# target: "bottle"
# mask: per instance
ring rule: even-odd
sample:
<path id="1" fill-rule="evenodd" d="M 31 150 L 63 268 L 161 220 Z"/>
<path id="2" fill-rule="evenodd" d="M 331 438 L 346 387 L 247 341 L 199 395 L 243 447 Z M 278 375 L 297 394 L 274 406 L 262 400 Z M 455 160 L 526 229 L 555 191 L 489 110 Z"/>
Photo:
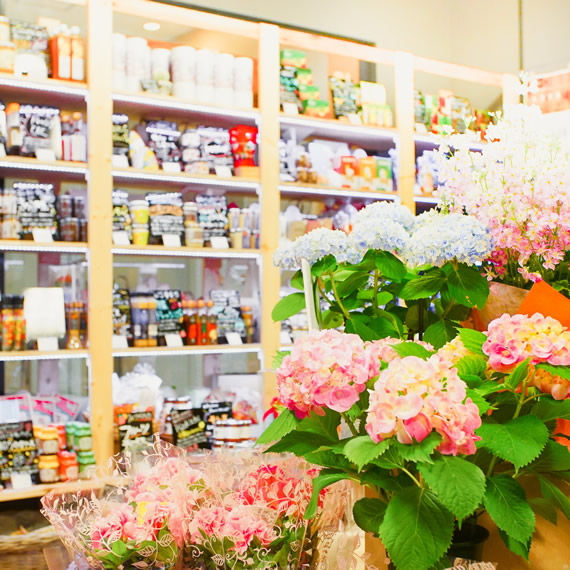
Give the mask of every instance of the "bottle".
<path id="1" fill-rule="evenodd" d="M 14 336 L 14 345 L 13 349 L 17 351 L 25 350 L 26 346 L 26 331 L 23 307 L 24 298 L 21 296 L 14 296 L 13 301 Z"/>
<path id="2" fill-rule="evenodd" d="M 152 295 L 148 296 L 146 301 L 147 319 L 147 346 L 155 347 L 158 346 L 158 337 L 157 314 L 156 316 L 157 308 L 157 302 Z"/>
<path id="3" fill-rule="evenodd" d="M 71 303 L 70 305 L 66 349 L 78 349 L 82 348 L 82 345 L 80 337 L 80 311 L 81 303 Z"/>
<path id="4" fill-rule="evenodd" d="M 12 155 L 19 155 L 22 143 L 22 133 L 20 123 L 20 103 L 9 103 L 6 108 L 7 141 L 7 154 Z"/>
<path id="5" fill-rule="evenodd" d="M 84 57 L 84 42 L 82 37 L 80 34 L 80 30 L 79 26 L 71 26 L 71 79 L 77 81 L 85 81 L 85 73 L 84 68 L 85 64 Z"/>
<path id="6" fill-rule="evenodd" d="M 79 302 L 78 307 L 80 314 L 80 340 L 82 348 L 87 348 L 87 318 L 88 318 L 86 306 L 84 302 Z"/>
<path id="7" fill-rule="evenodd" d="M 187 300 L 188 314 L 189 312 L 188 318 L 187 341 L 187 345 L 195 345 L 199 343 L 197 341 L 198 337 L 198 319 L 196 311 L 196 301 L 192 300 Z"/>
<path id="8" fill-rule="evenodd" d="M 72 52 L 72 42 L 69 31 L 66 25 L 62 25 L 58 27 L 57 32 L 49 41 L 49 48 L 52 65 L 52 78 L 59 79 L 71 80 Z"/>
<path id="9" fill-rule="evenodd" d="M 72 116 L 73 124 L 72 122 L 71 143 L 71 161 L 86 162 L 87 156 L 85 129 L 82 112 L 74 112 Z"/>
<path id="10" fill-rule="evenodd" d="M 208 309 L 207 320 L 207 344 L 214 345 L 218 344 L 217 327 L 217 317 L 212 311 L 213 306 L 214 308 L 214 303 L 211 299 L 206 302 L 207 311 Z"/>
<path id="11" fill-rule="evenodd" d="M 253 320 L 252 307 L 248 306 L 241 307 L 242 317 L 244 322 L 246 333 L 246 343 L 253 343 Z"/>
<path id="12" fill-rule="evenodd" d="M 3 296 L 1 313 L 2 321 L 2 351 L 9 351 L 13 349 L 15 332 L 12 297 L 8 296 Z"/>
<path id="13" fill-rule="evenodd" d="M 188 302 L 186 299 L 182 299 L 180 303 L 182 310 L 183 314 L 182 321 L 182 328 L 180 334 L 184 345 L 188 345 L 187 339 L 188 335 L 189 317 Z"/>
<path id="14" fill-rule="evenodd" d="M 69 113 L 62 112 L 60 116 L 61 129 L 62 151 L 62 160 L 67 161 L 71 161 L 71 140 L 70 136 L 71 132 L 71 118 Z M 59 215 L 62 217 L 71 217 L 70 213 L 69 216 L 62 214 Z"/>
<path id="15" fill-rule="evenodd" d="M 58 454 L 59 464 L 59 477 L 61 482 L 70 481 L 74 481 L 78 479 L 78 472 L 79 470 L 77 456 L 74 451 L 61 450 Z"/>
<path id="16" fill-rule="evenodd" d="M 197 302 L 197 345 L 203 345 L 207 344 L 207 321 L 205 309 L 205 303 L 203 299 L 199 299 Z"/>

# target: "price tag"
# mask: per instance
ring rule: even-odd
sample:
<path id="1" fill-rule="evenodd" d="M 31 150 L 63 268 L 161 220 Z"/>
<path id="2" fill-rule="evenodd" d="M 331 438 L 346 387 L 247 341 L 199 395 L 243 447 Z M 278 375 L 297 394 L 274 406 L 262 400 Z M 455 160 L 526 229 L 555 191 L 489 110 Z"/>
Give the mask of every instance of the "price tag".
<path id="1" fill-rule="evenodd" d="M 297 115 L 299 114 L 297 104 L 295 103 L 288 102 L 284 102 L 283 105 L 283 111 L 285 114 L 292 115 Z"/>
<path id="2" fill-rule="evenodd" d="M 53 236 L 51 230 L 48 228 L 32 228 L 33 241 L 40 243 L 49 243 L 53 242 Z"/>
<path id="3" fill-rule="evenodd" d="M 228 166 L 215 166 L 215 172 L 216 176 L 224 178 L 232 178 L 233 174 L 231 168 Z"/>
<path id="4" fill-rule="evenodd" d="M 37 149 L 36 152 L 36 157 L 39 161 L 46 162 L 54 162 L 56 161 L 56 157 L 54 151 L 51 149 Z"/>
<path id="5" fill-rule="evenodd" d="M 221 249 L 229 249 L 229 242 L 227 238 L 223 236 L 211 236 L 210 241 L 212 248 Z"/>
<path id="6" fill-rule="evenodd" d="M 290 335 L 289 334 L 286 330 L 281 330 L 280 335 L 280 343 L 281 345 L 285 345 L 292 344 L 292 340 Z"/>
<path id="7" fill-rule="evenodd" d="M 38 351 L 56 351 L 59 349 L 57 337 L 42 337 L 37 339 Z"/>
<path id="8" fill-rule="evenodd" d="M 235 332 L 229 332 L 225 334 L 225 337 L 229 345 L 235 346 L 242 345 L 243 343 L 242 338 L 240 334 Z"/>
<path id="9" fill-rule="evenodd" d="M 163 245 L 166 247 L 181 247 L 181 242 L 180 235 L 176 234 L 164 234 L 162 235 Z"/>
<path id="10" fill-rule="evenodd" d="M 32 487 L 32 481 L 30 473 L 14 473 L 11 477 L 11 482 L 13 490 L 19 490 L 26 489 Z"/>
<path id="11" fill-rule="evenodd" d="M 167 347 L 174 348 L 178 348 L 183 346 L 182 339 L 180 335 L 178 334 L 173 333 L 169 334 L 164 335 Z"/>
<path id="12" fill-rule="evenodd" d="M 164 172 L 175 173 L 180 173 L 181 169 L 180 162 L 163 162 L 162 164 L 162 168 Z"/>
<path id="13" fill-rule="evenodd" d="M 127 337 L 122 335 L 113 335 L 112 340 L 112 348 L 115 349 L 128 349 L 128 344 Z"/>
<path id="14" fill-rule="evenodd" d="M 130 245 L 130 241 L 129 236 L 127 231 L 114 231 L 112 235 L 114 245 Z"/>
<path id="15" fill-rule="evenodd" d="M 348 115 L 348 117 L 349 123 L 353 125 L 362 125 L 362 121 L 361 116 L 355 113 L 352 113 Z"/>
<path id="16" fill-rule="evenodd" d="M 121 155 L 113 154 L 111 159 L 111 163 L 113 168 L 129 168 L 129 164 L 128 157 L 125 155 Z"/>

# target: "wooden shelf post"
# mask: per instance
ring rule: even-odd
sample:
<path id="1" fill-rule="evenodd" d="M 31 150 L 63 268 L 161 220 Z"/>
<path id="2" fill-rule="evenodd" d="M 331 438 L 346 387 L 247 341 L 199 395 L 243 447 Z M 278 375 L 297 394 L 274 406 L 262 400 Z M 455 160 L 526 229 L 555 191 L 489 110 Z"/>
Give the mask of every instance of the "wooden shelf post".
<path id="1" fill-rule="evenodd" d="M 112 342 L 112 238 L 112 194 L 113 182 L 111 174 L 112 136 L 112 32 L 113 15 L 112 0 L 88 0 L 88 81 L 89 85 L 88 112 L 88 189 L 89 211 L 88 227 L 89 257 L 89 307 L 88 311 L 90 352 L 90 396 L 91 422 L 93 433 L 93 447 L 98 465 L 104 465 L 113 453 L 113 413 L 111 380 L 113 371 Z"/>

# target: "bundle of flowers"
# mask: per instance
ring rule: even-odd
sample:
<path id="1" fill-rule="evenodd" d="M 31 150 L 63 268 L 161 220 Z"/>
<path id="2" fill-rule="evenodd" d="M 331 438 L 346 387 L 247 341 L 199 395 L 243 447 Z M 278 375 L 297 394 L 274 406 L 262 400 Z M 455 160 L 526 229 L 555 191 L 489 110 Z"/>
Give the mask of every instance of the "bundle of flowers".
<path id="1" fill-rule="evenodd" d="M 439 179 L 443 184 L 438 193 L 452 212 L 466 212 L 488 227 L 493 238 L 494 248 L 486 267 L 490 277 L 511 285 L 526 287 L 532 282 L 544 279 L 568 295 L 568 251 L 570 247 L 570 146 L 558 137 L 546 134 L 539 108 L 520 105 L 506 108 L 496 125 L 490 125 L 486 137 L 488 142 L 480 152 L 469 150 L 469 142 L 463 136 L 454 136 L 450 142 L 439 148 Z"/>

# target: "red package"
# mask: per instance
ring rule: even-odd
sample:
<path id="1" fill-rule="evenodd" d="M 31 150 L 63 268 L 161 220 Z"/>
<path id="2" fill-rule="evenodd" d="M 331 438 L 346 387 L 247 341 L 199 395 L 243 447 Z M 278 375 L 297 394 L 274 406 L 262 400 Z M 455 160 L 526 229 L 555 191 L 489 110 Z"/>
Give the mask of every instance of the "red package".
<path id="1" fill-rule="evenodd" d="M 232 150 L 234 163 L 234 168 L 245 166 L 255 166 L 255 156 L 257 145 L 258 128 L 243 125 L 239 125 L 229 130 L 230 136 L 230 142 Z"/>

